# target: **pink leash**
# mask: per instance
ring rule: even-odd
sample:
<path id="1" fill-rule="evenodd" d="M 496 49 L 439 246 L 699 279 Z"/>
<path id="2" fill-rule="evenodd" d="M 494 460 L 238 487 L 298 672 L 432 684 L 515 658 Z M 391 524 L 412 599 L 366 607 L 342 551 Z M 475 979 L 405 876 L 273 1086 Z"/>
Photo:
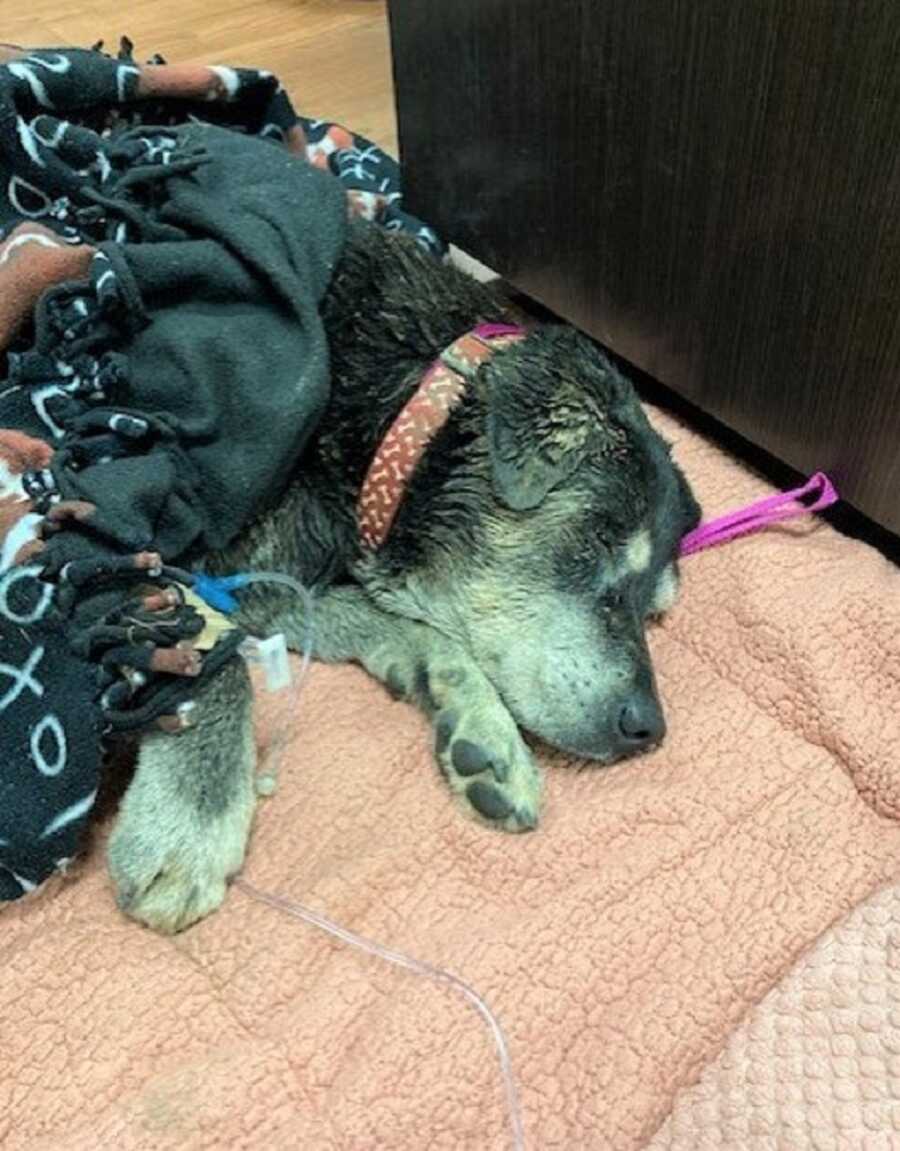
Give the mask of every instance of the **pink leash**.
<path id="1" fill-rule="evenodd" d="M 836 488 L 824 473 L 819 472 L 798 488 L 762 499 L 743 508 L 702 524 L 684 536 L 681 542 L 680 555 L 686 556 L 762 529 L 776 522 L 818 512 L 834 504 L 839 498 Z"/>

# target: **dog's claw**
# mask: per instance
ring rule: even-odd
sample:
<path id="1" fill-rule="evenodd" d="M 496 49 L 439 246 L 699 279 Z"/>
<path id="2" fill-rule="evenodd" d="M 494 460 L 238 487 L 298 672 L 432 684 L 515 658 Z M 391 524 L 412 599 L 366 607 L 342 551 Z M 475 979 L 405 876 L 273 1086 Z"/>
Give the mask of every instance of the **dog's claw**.
<path id="1" fill-rule="evenodd" d="M 523 830 L 532 830 L 537 826 L 538 820 L 538 815 L 536 811 L 517 808 L 515 813 L 515 817 L 519 826 Z"/>

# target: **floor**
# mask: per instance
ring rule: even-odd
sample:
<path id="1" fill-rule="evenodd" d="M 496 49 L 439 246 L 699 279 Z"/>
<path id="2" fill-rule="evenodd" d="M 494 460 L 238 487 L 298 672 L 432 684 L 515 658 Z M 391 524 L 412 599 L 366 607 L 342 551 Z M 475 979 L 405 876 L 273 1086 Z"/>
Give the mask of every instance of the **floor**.
<path id="1" fill-rule="evenodd" d="M 170 61 L 257 66 L 273 71 L 288 89 L 296 109 L 304 114 L 341 121 L 396 154 L 396 128 L 385 0 L 159 0 L 127 5 L 130 13 L 124 17 L 122 0 L 31 0 L 23 6 L 0 0 L 0 40 L 31 46 L 90 45 L 102 38 L 108 50 L 115 50 L 123 32 L 136 44 L 135 55 L 144 60 L 157 51 Z"/>

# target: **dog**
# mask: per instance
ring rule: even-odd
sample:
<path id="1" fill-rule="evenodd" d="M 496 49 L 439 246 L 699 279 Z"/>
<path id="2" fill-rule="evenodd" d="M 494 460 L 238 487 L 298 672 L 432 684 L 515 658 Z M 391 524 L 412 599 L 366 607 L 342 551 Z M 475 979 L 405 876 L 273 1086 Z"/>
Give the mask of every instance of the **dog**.
<path id="1" fill-rule="evenodd" d="M 411 475 L 390 532 L 377 549 L 360 543 L 359 493 L 379 445 L 437 355 L 477 324 L 509 322 L 509 306 L 500 293 L 421 251 L 412 241 L 356 221 L 322 307 L 331 353 L 332 388 L 329 404 L 279 503 L 205 566 L 212 572 L 279 570 L 313 589 L 316 659 L 358 662 L 396 696 L 422 707 L 434 725 L 436 759 L 451 790 L 475 817 L 511 832 L 535 828 L 541 804 L 541 776 L 522 731 L 579 758 L 607 764 L 657 745 L 666 730 L 645 637 L 646 623 L 670 609 L 678 592 L 678 542 L 699 522 L 699 507 L 666 442 L 650 427 L 633 387 L 592 341 L 569 326 L 538 325 L 482 363 Z M 198 696 L 195 724 L 180 735 L 155 732 L 145 737 L 109 843 L 108 860 L 119 906 L 134 918 L 164 933 L 179 931 L 217 908 L 242 862 L 256 802 L 250 683 L 242 661 L 234 661 Z M 252 635 L 283 632 L 291 648 L 301 649 L 307 622 L 297 597 L 278 588 L 253 586 L 242 593 L 238 622 Z"/>

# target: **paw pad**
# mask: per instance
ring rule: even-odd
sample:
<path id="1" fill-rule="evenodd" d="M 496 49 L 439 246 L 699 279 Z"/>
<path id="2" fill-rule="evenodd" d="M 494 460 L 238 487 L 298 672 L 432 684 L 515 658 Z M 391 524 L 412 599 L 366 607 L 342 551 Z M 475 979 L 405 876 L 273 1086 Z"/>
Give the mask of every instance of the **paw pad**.
<path id="1" fill-rule="evenodd" d="M 494 825 L 512 832 L 529 830 L 537 826 L 541 795 L 541 778 L 529 751 L 511 717 L 499 703 L 494 707 L 481 700 L 463 710 L 447 710 L 438 715 L 436 723 L 436 749 L 439 763 L 453 791 L 465 800 L 471 812 Z"/>
<path id="2" fill-rule="evenodd" d="M 500 791 L 489 783 L 477 780 L 467 786 L 466 795 L 473 808 L 486 818 L 493 820 L 503 820 L 514 812 L 513 806 Z"/>
<path id="3" fill-rule="evenodd" d="M 446 712 L 440 716 L 436 728 L 436 749 L 439 755 L 445 752 L 458 722 L 458 718 L 455 712 Z"/>
<path id="4" fill-rule="evenodd" d="M 466 739 L 460 739 L 453 744 L 451 755 L 451 761 L 458 774 L 465 777 L 481 774 L 486 771 L 490 770 L 498 782 L 506 782 L 510 770 L 505 762 L 492 758 L 489 752 L 482 746 Z"/>

